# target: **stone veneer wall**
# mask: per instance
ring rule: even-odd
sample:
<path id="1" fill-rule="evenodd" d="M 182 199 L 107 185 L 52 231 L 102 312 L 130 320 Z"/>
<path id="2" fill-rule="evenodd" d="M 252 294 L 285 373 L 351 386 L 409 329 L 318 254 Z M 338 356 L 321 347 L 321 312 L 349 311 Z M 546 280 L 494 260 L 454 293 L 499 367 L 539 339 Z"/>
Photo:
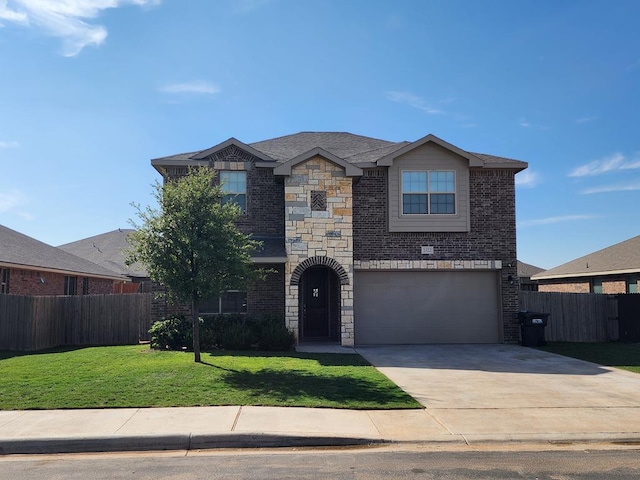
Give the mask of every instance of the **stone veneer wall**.
<path id="1" fill-rule="evenodd" d="M 321 157 L 317 156 L 292 168 L 291 176 L 285 178 L 285 231 L 287 255 L 288 259 L 285 270 L 285 314 L 287 326 L 299 336 L 299 290 L 297 282 L 292 286 L 292 276 L 297 266 L 307 259 L 318 258 L 317 263 L 327 265 L 332 263 L 327 259 L 333 259 L 343 268 L 348 278 L 341 284 L 341 345 L 354 345 L 353 314 L 353 232 L 352 179 L 346 176 L 343 168 Z M 326 191 L 326 211 L 311 211 L 311 191 Z"/>

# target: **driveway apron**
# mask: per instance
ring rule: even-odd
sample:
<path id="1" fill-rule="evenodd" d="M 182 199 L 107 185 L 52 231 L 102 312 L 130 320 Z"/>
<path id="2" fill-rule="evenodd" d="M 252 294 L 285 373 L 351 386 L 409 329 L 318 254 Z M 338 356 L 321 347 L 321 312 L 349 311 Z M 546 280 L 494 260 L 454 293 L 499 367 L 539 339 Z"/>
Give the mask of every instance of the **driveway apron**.
<path id="1" fill-rule="evenodd" d="M 417 346 L 374 346 L 357 348 L 357 352 L 418 401 L 452 433 L 471 435 L 574 434 L 622 434 L 640 431 L 640 375 L 515 345 L 421 345 Z"/>

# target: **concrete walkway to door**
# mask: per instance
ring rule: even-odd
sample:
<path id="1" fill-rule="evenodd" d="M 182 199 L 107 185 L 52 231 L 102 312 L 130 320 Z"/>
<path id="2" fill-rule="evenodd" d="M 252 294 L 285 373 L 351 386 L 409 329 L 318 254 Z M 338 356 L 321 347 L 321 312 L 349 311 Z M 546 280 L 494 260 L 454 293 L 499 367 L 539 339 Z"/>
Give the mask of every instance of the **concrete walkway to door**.
<path id="1" fill-rule="evenodd" d="M 640 438 L 640 375 L 515 345 L 423 345 L 419 346 L 384 346 L 358 347 L 356 351 L 422 404 L 430 415 L 451 434 L 464 436 L 468 441 L 513 440 L 579 440 Z"/>

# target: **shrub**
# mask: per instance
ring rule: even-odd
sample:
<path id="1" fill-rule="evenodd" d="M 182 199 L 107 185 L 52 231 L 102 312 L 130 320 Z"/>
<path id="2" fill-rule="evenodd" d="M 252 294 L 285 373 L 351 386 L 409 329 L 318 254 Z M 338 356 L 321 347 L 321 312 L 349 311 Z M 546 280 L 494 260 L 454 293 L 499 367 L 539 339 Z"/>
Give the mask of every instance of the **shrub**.
<path id="1" fill-rule="evenodd" d="M 151 348 L 160 349 L 178 350 L 192 348 L 193 341 L 191 324 L 184 316 L 178 315 L 174 315 L 166 318 L 153 324 L 149 331 L 151 338 Z"/>
<path id="2" fill-rule="evenodd" d="M 206 316 L 200 319 L 200 344 L 202 350 L 209 351 L 218 349 L 229 350 L 247 350 L 284 351 L 291 350 L 295 344 L 295 335 L 286 328 L 282 317 L 265 315 L 258 317 L 235 314 Z M 150 330 L 152 348 L 177 350 L 186 349 L 192 349 L 192 327 L 189 321 L 183 316 L 171 316 L 154 324 Z"/>

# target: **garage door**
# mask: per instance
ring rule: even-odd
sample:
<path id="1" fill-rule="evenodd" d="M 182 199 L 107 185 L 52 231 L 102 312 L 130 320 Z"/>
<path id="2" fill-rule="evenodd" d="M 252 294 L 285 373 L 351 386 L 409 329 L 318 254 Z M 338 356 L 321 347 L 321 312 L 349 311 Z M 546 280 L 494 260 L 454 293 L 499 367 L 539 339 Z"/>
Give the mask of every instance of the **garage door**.
<path id="1" fill-rule="evenodd" d="M 355 341 L 356 345 L 379 344 L 462 343 L 496 343 L 500 341 L 499 320 L 498 274 L 494 271 L 475 272 L 373 271 L 356 271 L 354 282 L 354 315 Z"/>

